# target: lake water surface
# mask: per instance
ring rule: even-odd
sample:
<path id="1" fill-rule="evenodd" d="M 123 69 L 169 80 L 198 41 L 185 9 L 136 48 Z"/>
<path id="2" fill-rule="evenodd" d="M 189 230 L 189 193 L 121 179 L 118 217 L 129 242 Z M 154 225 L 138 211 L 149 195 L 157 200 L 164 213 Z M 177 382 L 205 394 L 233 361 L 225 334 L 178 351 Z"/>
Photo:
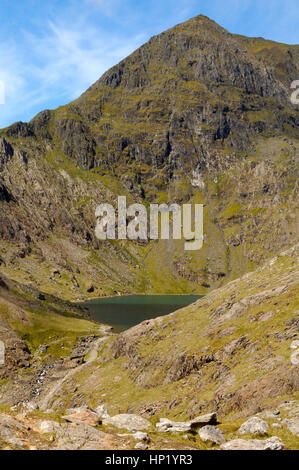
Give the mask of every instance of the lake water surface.
<path id="1" fill-rule="evenodd" d="M 128 296 L 120 296 L 108 298 L 102 298 L 89 301 L 84 304 L 89 310 L 92 317 L 95 321 L 111 325 L 116 333 L 123 331 L 143 321 L 165 315 L 188 305 L 194 302 L 203 296 L 195 295 L 132 295 Z"/>

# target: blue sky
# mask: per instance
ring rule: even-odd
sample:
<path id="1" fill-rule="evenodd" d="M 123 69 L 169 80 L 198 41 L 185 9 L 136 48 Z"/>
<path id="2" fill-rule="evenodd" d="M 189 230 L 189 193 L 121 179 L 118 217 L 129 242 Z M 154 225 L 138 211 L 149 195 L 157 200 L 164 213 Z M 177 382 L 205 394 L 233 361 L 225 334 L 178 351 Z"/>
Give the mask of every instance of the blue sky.
<path id="1" fill-rule="evenodd" d="M 0 80 L 5 86 L 5 104 L 0 104 L 0 128 L 19 120 L 28 121 L 42 109 L 52 109 L 77 97 L 94 82 L 110 67 L 132 52 L 151 37 L 176 24 L 199 14 L 208 16 L 232 32 L 252 36 L 260 36 L 270 39 L 291 44 L 299 44 L 299 0 L 51 0 L 1 0 L 0 5 L 1 28 L 0 33 Z"/>

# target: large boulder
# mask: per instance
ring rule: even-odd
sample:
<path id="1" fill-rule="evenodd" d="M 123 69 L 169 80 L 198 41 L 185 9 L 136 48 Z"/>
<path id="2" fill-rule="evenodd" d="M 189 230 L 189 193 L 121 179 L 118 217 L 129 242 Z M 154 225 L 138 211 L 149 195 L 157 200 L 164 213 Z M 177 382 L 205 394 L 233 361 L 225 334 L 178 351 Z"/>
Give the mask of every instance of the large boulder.
<path id="1" fill-rule="evenodd" d="M 183 422 L 178 422 L 172 421 L 166 418 L 160 418 L 160 422 L 155 425 L 159 432 L 186 432 L 208 425 L 216 424 L 217 420 L 216 413 L 210 413 L 203 415 L 199 416 L 189 421 Z"/>
<path id="2" fill-rule="evenodd" d="M 32 428 L 38 432 L 42 432 L 40 433 L 45 434 L 56 433 L 59 429 L 60 431 L 61 426 L 60 424 L 54 421 L 49 420 L 45 420 L 43 421 L 42 421 L 33 426 Z"/>
<path id="3" fill-rule="evenodd" d="M 200 438 L 203 442 L 205 442 L 218 445 L 224 443 L 226 440 L 221 430 L 215 427 L 215 426 L 208 425 L 201 428 L 198 433 Z"/>
<path id="4" fill-rule="evenodd" d="M 195 418 L 190 421 L 192 429 L 193 428 L 195 428 L 204 426 L 209 425 L 213 425 L 217 424 L 217 416 L 215 412 L 214 412 L 199 416 Z"/>
<path id="5" fill-rule="evenodd" d="M 160 421 L 156 425 L 157 430 L 160 432 L 187 432 L 191 430 L 191 423 L 189 422 L 175 422 L 170 420 L 166 418 L 161 418 Z"/>
<path id="6" fill-rule="evenodd" d="M 239 439 L 235 439 L 221 445 L 220 448 L 222 450 L 283 450 L 284 445 L 280 438 L 275 436 L 265 440 L 252 439 L 250 440 Z"/>
<path id="7" fill-rule="evenodd" d="M 32 429 L 43 434 L 55 434 L 56 449 L 65 450 L 69 450 L 84 449 L 85 447 L 90 450 L 95 449 L 103 449 L 107 444 L 106 439 L 108 435 L 105 433 L 85 423 L 75 424 L 77 423 L 60 423 L 50 420 L 42 421 L 34 425 Z"/>
<path id="8" fill-rule="evenodd" d="M 142 417 L 134 414 L 120 414 L 112 417 L 108 417 L 103 420 L 103 424 L 109 424 L 121 429 L 126 429 L 130 431 L 141 431 L 147 429 L 151 426 L 150 422 Z"/>
<path id="9" fill-rule="evenodd" d="M 285 423 L 287 427 L 290 432 L 294 435 L 299 436 L 299 416 L 297 416 L 287 419 L 284 420 L 284 425 Z"/>
<path id="10" fill-rule="evenodd" d="M 140 450 L 146 450 L 150 447 L 148 445 L 142 442 L 140 442 L 135 445 L 135 449 Z"/>
<path id="11" fill-rule="evenodd" d="M 252 417 L 242 424 L 242 425 L 239 429 L 239 434 L 246 434 L 263 435 L 267 435 L 268 431 L 268 424 L 263 420 L 257 417 Z"/>

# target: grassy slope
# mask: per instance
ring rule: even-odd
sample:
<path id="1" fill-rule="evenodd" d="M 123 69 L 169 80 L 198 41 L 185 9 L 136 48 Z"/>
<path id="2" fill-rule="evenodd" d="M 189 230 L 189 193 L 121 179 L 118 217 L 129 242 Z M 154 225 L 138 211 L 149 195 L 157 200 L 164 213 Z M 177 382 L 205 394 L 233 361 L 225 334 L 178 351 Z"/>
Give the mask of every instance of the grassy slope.
<path id="1" fill-rule="evenodd" d="M 28 291 L 26 292 L 16 284 L 9 281 L 10 289 L 1 289 L 0 294 L 0 318 L 6 322 L 17 334 L 21 338 L 28 344 L 31 354 L 34 354 L 41 344 L 47 344 L 49 347 L 47 351 L 47 355 L 56 358 L 67 356 L 73 348 L 78 336 L 85 335 L 99 334 L 99 325 L 83 318 L 83 312 L 79 309 L 56 298 L 48 296 L 42 301 L 38 299 L 36 293 Z M 1 338 L 4 342 L 6 338 Z"/>

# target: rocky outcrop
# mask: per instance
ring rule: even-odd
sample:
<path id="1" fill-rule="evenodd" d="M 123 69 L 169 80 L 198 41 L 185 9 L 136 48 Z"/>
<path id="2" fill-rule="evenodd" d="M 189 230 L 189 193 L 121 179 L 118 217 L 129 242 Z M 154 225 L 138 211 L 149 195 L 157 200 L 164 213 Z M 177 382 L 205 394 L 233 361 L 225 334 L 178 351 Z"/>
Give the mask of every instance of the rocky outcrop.
<path id="1" fill-rule="evenodd" d="M 286 425 L 288 429 L 293 435 L 298 436 L 299 436 L 299 416 L 297 415 L 298 416 L 291 417 L 284 420 L 284 424 Z"/>

